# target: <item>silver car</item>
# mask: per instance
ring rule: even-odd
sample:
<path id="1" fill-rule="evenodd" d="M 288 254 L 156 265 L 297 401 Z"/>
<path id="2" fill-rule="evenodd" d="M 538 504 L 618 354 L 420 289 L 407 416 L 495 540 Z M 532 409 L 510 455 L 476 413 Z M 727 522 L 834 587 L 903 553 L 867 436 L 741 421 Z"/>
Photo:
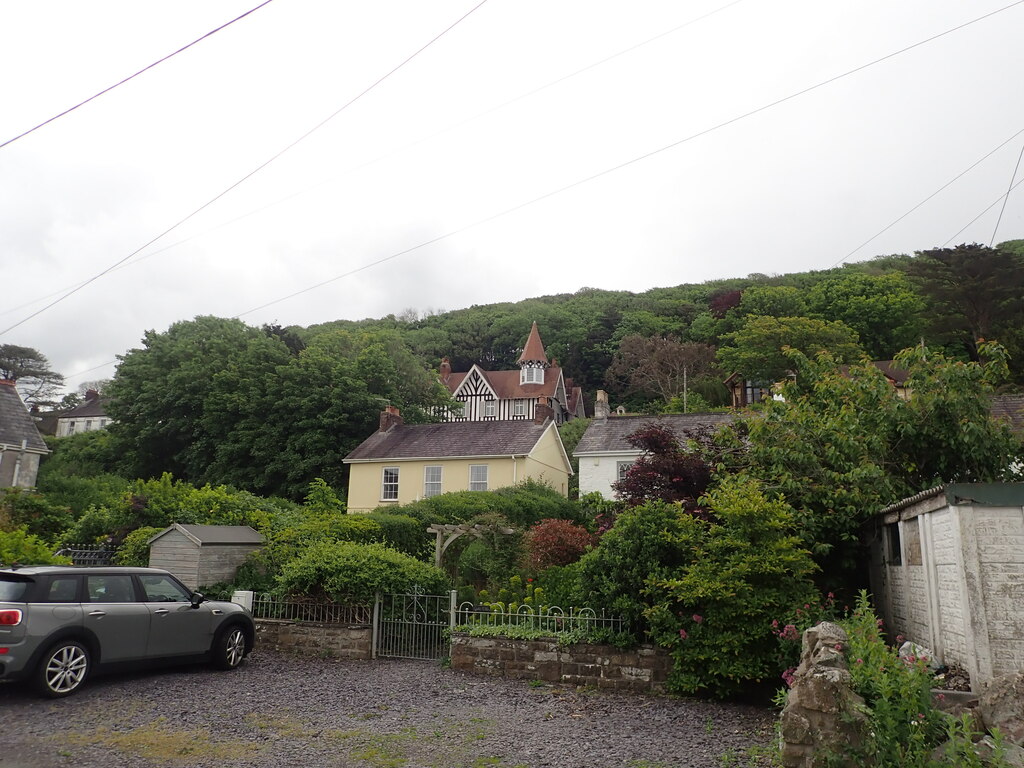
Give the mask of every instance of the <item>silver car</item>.
<path id="1" fill-rule="evenodd" d="M 159 662 L 209 661 L 222 670 L 237 668 L 253 647 L 256 627 L 247 609 L 233 603 L 207 601 L 200 593 L 190 591 L 169 572 L 150 568 L 42 566 L 0 569 L 0 680 L 29 679 L 43 696 L 64 697 L 76 691 L 93 672 L 114 667 Z"/>

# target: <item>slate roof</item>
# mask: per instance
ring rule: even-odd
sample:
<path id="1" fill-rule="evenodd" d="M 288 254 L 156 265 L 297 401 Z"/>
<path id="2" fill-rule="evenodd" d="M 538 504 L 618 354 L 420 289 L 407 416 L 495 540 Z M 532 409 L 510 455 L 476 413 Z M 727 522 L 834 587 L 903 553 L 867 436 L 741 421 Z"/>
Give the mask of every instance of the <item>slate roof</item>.
<path id="1" fill-rule="evenodd" d="M 532 451 L 551 422 L 540 424 L 530 421 L 473 421 L 415 425 L 397 425 L 385 432 L 376 432 L 345 457 L 343 462 L 377 460 L 461 458 L 491 456 L 527 455 Z"/>
<path id="2" fill-rule="evenodd" d="M 264 536 L 249 526 L 203 525 L 185 525 L 176 523 L 151 537 L 148 541 L 150 543 L 172 531 L 178 530 L 197 543 L 203 545 L 263 544 L 265 540 Z"/>
<path id="3" fill-rule="evenodd" d="M 1024 395 L 999 395 L 992 398 L 990 409 L 993 417 L 1006 422 L 1015 434 L 1024 435 Z"/>
<path id="4" fill-rule="evenodd" d="M 573 455 L 578 456 L 588 454 L 631 452 L 635 453 L 638 449 L 628 443 L 626 437 L 646 424 L 655 423 L 671 429 L 680 437 L 684 430 L 707 426 L 714 428 L 735 420 L 736 416 L 731 413 L 690 413 L 686 414 L 649 415 L 631 416 L 611 416 L 605 419 L 594 419 L 578 443 Z"/>
<path id="5" fill-rule="evenodd" d="M 561 371 L 560 367 L 548 367 L 545 372 L 545 380 L 543 384 L 532 383 L 528 384 L 520 384 L 521 373 L 519 370 L 507 371 L 484 371 L 478 367 L 477 369 L 495 392 L 498 399 L 534 398 L 543 396 L 552 397 L 556 390 Z M 445 383 L 450 392 L 454 394 L 469 372 L 452 372 Z"/>
<path id="6" fill-rule="evenodd" d="M 82 403 L 66 412 L 61 414 L 60 418 L 75 418 L 106 417 L 105 404 L 104 399 L 100 397 L 86 398 Z"/>
<path id="7" fill-rule="evenodd" d="M 20 448 L 23 440 L 27 441 L 27 450 L 38 453 L 50 453 L 37 428 L 34 421 L 25 406 L 13 383 L 6 381 L 0 382 L 0 444 Z"/>

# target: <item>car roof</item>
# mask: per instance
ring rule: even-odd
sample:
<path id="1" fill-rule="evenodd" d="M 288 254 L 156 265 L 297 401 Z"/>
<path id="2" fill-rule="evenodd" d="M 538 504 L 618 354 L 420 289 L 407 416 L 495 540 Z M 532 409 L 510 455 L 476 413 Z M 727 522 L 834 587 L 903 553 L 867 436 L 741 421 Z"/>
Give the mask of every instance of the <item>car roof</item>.
<path id="1" fill-rule="evenodd" d="M 27 566 L 14 568 L 10 567 L 0 568 L 0 575 L 7 574 L 15 574 L 25 576 L 33 576 L 38 575 L 67 573 L 100 574 L 122 573 L 133 574 L 168 574 L 166 570 L 154 568 L 125 566 L 86 566 L 61 565 L 57 566 Z"/>

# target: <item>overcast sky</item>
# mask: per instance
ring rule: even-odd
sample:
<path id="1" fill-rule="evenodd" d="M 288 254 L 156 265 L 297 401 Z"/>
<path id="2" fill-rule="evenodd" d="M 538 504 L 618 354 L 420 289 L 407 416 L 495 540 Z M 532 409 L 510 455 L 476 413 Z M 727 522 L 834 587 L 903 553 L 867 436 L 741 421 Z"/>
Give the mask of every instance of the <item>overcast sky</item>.
<path id="1" fill-rule="evenodd" d="M 1014 0 L 690 0 L 619 2 L 588 0 L 488 0 L 395 73 L 339 113 L 341 108 L 474 8 L 480 1 L 276 0 L 137 78 L 0 150 L 0 329 L 7 328 L 155 239 L 337 112 L 335 116 L 266 167 L 114 271 L 0 336 L 0 342 L 36 347 L 76 385 L 112 375 L 115 356 L 139 345 L 143 332 L 202 314 L 300 325 L 527 298 L 591 287 L 637 291 L 716 278 L 828 268 L 1024 128 L 1023 3 L 756 114 L 746 114 L 1004 7 Z M 260 0 L 0 2 L 0 144 L 256 6 Z M 851 260 L 992 238 L 1000 204 L 957 233 L 1007 192 L 1024 140 L 1023 132 L 936 197 L 851 256 Z M 1024 237 L 1024 186 L 1010 196 L 995 241 Z M 339 279 L 282 302 L 276 300 L 334 278 Z"/>

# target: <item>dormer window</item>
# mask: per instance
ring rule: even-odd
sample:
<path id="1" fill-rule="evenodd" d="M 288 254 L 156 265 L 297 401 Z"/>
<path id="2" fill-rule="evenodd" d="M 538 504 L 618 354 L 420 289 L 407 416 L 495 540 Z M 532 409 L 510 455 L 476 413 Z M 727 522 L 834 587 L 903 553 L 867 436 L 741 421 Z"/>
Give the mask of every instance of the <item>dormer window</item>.
<path id="1" fill-rule="evenodd" d="M 521 384 L 544 384 L 544 368 L 525 366 L 521 368 Z"/>

